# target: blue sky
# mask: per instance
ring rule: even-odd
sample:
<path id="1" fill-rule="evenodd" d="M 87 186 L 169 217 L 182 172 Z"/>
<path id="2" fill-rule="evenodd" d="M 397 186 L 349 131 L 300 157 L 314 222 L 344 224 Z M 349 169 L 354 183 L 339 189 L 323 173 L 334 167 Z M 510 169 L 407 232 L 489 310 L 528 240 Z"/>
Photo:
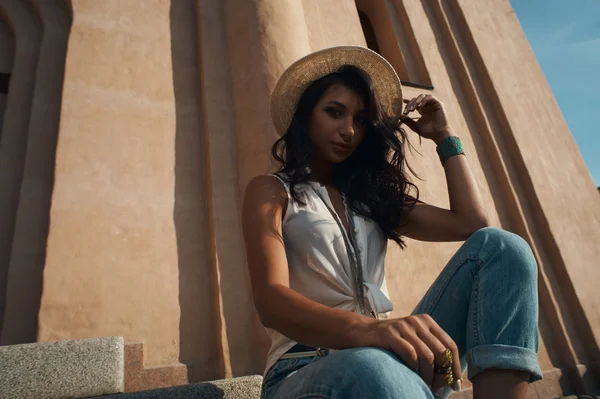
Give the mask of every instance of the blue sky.
<path id="1" fill-rule="evenodd" d="M 509 0 L 516 14 L 555 96 L 562 112 L 595 182 L 596 186 L 600 186 L 600 0 Z"/>

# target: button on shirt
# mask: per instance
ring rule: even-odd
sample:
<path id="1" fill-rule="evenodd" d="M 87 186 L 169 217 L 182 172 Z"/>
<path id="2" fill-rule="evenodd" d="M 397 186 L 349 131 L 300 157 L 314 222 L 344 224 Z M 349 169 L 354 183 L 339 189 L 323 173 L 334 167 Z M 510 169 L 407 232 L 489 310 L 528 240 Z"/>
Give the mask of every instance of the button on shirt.
<path id="1" fill-rule="evenodd" d="M 348 252 L 344 240 L 345 232 L 330 211 L 334 209 L 326 188 L 314 181 L 296 185 L 294 189 L 304 204 L 296 202 L 290 194 L 289 183 L 280 177 L 273 175 L 283 184 L 288 195 L 288 204 L 284 216 L 282 228 L 286 255 L 288 263 L 290 288 L 312 300 L 331 307 L 358 313 L 361 312 L 354 288 L 354 276 Z M 351 213 L 347 207 L 347 216 L 353 218 L 354 226 L 354 235 L 363 270 L 366 306 L 365 312 L 375 312 L 386 318 L 393 307 L 388 295 L 384 273 L 384 263 L 387 247 L 387 239 L 376 223 L 369 219 Z M 272 341 L 267 360 L 265 374 L 280 357 L 297 343 L 273 329 L 266 328 L 267 332 Z"/>

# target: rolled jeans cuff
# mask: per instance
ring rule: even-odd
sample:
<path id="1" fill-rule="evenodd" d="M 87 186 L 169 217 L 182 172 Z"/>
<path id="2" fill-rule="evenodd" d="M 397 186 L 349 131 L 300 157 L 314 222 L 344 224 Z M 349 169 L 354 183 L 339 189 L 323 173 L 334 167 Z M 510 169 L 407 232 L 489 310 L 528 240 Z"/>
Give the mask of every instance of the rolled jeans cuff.
<path id="1" fill-rule="evenodd" d="M 470 381 L 478 374 L 485 370 L 494 368 L 499 369 L 509 369 L 513 370 L 526 371 L 530 373 L 530 383 L 542 379 L 542 372 L 539 365 L 537 353 L 530 349 L 507 345 L 493 344 L 491 345 L 480 345 L 473 348 L 467 352 L 468 376 Z"/>

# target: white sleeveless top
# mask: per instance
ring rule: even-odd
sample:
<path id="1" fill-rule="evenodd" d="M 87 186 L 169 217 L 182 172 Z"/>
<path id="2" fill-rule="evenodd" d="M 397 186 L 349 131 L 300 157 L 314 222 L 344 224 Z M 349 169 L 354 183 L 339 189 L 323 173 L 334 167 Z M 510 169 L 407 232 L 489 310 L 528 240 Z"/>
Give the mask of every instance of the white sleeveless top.
<path id="1" fill-rule="evenodd" d="M 354 280 L 349 256 L 345 243 L 340 220 L 336 221 L 329 209 L 334 210 L 326 188 L 315 181 L 296 185 L 294 189 L 305 205 L 298 203 L 291 197 L 289 183 L 274 175 L 281 181 L 287 191 L 288 203 L 283 220 L 282 231 L 289 271 L 290 288 L 316 302 L 335 308 L 360 313 L 360 307 L 354 291 Z M 371 220 L 352 213 L 355 229 L 354 234 L 362 266 L 365 292 L 366 312 L 374 311 L 384 317 L 388 316 L 393 307 L 389 299 L 384 274 L 384 263 L 387 246 L 387 239 L 377 224 Z M 271 339 L 271 345 L 268 355 L 265 374 L 279 358 L 298 343 L 272 329 L 266 328 L 267 333 Z M 352 212 L 345 203 L 347 216 Z"/>

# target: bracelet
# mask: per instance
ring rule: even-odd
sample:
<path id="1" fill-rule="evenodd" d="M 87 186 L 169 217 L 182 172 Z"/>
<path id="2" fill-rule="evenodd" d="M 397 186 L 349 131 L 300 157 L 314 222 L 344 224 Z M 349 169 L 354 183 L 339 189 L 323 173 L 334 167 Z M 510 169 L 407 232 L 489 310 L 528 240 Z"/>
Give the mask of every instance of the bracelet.
<path id="1" fill-rule="evenodd" d="M 451 136 L 446 138 L 441 142 L 437 146 L 436 150 L 439 156 L 442 166 L 450 158 L 457 155 L 464 154 L 464 150 L 462 144 L 460 140 L 457 136 Z"/>

